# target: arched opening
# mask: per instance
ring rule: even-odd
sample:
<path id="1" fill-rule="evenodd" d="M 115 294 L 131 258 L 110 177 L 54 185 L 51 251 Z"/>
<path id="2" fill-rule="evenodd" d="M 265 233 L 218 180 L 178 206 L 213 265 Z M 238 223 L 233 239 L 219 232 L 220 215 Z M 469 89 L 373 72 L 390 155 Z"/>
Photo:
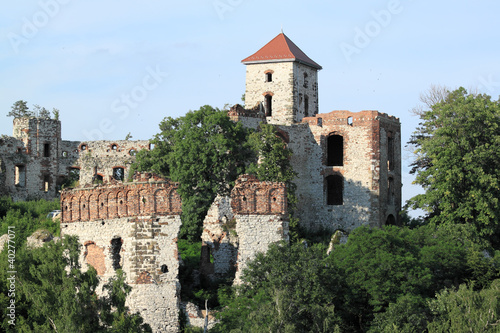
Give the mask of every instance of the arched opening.
<path id="1" fill-rule="evenodd" d="M 327 201 L 327 205 L 343 205 L 343 177 L 340 175 L 331 175 L 326 178 L 326 189 Z"/>
<path id="2" fill-rule="evenodd" d="M 343 166 L 343 153 L 344 149 L 343 144 L 343 138 L 341 135 L 333 134 L 327 137 L 327 151 L 326 166 Z"/>
<path id="3" fill-rule="evenodd" d="M 396 225 L 396 220 L 394 216 L 395 215 L 390 214 L 390 216 L 389 214 L 386 221 L 386 225 Z"/>

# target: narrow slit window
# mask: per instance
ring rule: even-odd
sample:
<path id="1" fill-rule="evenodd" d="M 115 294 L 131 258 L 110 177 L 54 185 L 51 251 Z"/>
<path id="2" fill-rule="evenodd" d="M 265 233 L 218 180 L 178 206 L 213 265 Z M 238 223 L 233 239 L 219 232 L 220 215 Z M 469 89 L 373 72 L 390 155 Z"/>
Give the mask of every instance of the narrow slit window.
<path id="1" fill-rule="evenodd" d="M 309 115 L 309 97 L 306 95 L 305 94 L 304 101 L 304 109 L 305 117 L 308 117 Z"/>
<path id="2" fill-rule="evenodd" d="M 273 73 L 269 72 L 265 74 L 266 76 L 266 82 L 272 82 L 272 74 Z"/>
<path id="3" fill-rule="evenodd" d="M 271 117 L 272 115 L 272 95 L 269 95 L 269 94 L 265 96 L 266 110 L 266 115 L 267 117 Z"/>
<path id="4" fill-rule="evenodd" d="M 388 167 L 389 171 L 393 171 L 394 169 L 394 139 L 392 135 L 392 133 L 389 133 L 387 145 L 387 147 L 388 153 L 387 151 L 388 159 Z"/>

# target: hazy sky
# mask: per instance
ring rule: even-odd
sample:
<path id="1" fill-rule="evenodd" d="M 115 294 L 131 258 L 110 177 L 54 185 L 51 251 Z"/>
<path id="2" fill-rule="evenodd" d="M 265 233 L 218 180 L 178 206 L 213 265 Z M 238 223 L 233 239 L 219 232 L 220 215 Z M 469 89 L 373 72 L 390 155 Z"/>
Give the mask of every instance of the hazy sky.
<path id="1" fill-rule="evenodd" d="M 491 0 L 465 1 L 386 0 L 382 1 L 206 0 L 163 1 L 155 0 L 131 1 L 24 0 L 4 2 L 0 15 L 0 110 L 0 134 L 12 135 L 12 118 L 5 117 L 14 102 L 21 99 L 50 109 L 59 108 L 63 140 L 123 139 L 130 131 L 134 139 L 148 139 L 158 132 L 158 124 L 166 116 L 176 117 L 207 104 L 221 108 L 227 103 L 238 104 L 245 89 L 245 67 L 240 61 L 255 52 L 278 34 L 281 30 L 310 57 L 324 68 L 319 73 L 319 92 L 320 114 L 335 110 L 376 110 L 400 117 L 402 127 L 404 200 L 416 192 L 407 174 L 411 155 L 403 147 L 419 121 L 408 111 L 418 103 L 419 94 L 435 84 L 457 87 L 475 88 L 497 99 L 500 92 L 500 21 L 498 17 L 500 2 Z"/>

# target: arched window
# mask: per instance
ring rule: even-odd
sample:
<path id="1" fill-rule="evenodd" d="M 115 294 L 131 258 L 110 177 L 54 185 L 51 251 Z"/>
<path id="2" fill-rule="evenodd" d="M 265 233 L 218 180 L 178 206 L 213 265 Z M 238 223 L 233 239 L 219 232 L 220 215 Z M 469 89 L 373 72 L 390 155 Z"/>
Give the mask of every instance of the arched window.
<path id="1" fill-rule="evenodd" d="M 272 116 L 272 95 L 268 94 L 266 95 L 265 96 L 265 102 L 266 116 L 268 117 Z"/>
<path id="2" fill-rule="evenodd" d="M 343 166 L 343 153 L 344 149 L 343 144 L 343 138 L 341 135 L 333 134 L 327 137 L 327 151 L 326 166 Z"/>
<path id="3" fill-rule="evenodd" d="M 331 175 L 326 178 L 326 189 L 327 201 L 327 205 L 343 205 L 343 177 L 340 175 Z"/>
<path id="4" fill-rule="evenodd" d="M 394 216 L 395 215 L 390 214 L 387 218 L 386 223 L 386 225 L 396 225 L 396 220 Z"/>

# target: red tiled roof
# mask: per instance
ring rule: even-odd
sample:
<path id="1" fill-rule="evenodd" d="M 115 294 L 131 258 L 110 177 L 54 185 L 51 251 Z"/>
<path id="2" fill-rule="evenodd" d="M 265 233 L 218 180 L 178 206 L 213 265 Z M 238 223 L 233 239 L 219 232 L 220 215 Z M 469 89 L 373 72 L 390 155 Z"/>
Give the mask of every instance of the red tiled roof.
<path id="1" fill-rule="evenodd" d="M 258 51 L 252 55 L 242 60 L 242 63 L 247 64 L 269 62 L 276 62 L 285 60 L 292 61 L 296 61 L 318 69 L 322 69 L 322 67 L 310 58 L 283 33 L 282 32 Z"/>

